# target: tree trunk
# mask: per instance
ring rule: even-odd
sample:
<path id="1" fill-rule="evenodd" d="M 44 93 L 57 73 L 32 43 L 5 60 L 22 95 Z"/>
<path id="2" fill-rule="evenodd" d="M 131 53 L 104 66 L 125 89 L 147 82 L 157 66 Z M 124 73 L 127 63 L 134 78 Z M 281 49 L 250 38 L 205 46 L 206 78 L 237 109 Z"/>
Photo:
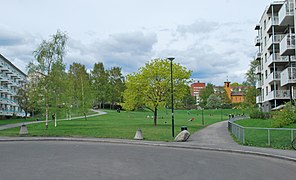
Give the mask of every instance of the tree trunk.
<path id="1" fill-rule="evenodd" d="M 154 113 L 154 125 L 156 128 L 157 122 L 157 108 L 155 106 Z"/>

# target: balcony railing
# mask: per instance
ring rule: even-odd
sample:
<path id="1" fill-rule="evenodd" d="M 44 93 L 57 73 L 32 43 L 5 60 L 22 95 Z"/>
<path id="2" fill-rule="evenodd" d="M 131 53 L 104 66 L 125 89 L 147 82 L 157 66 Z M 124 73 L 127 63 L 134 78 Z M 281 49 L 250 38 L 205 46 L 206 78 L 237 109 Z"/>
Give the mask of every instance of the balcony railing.
<path id="1" fill-rule="evenodd" d="M 267 82 L 270 83 L 277 80 L 280 80 L 281 74 L 281 72 L 280 71 L 277 71 L 273 72 L 268 75 Z"/>
<path id="2" fill-rule="evenodd" d="M 277 16 L 273 16 L 267 23 L 266 27 L 268 32 L 271 31 L 271 27 L 274 25 L 279 25 L 279 17 Z"/>
<path id="3" fill-rule="evenodd" d="M 262 80 L 260 80 L 256 82 L 256 87 L 257 89 L 262 88 L 263 83 Z"/>
<path id="4" fill-rule="evenodd" d="M 287 56 L 280 56 L 280 54 L 278 53 L 273 53 L 275 54 L 271 54 L 268 58 L 267 61 L 267 65 L 269 66 L 273 63 L 281 62 L 284 63 L 284 62 L 288 63 L 289 61 L 289 57 Z M 294 56 L 290 56 L 290 60 L 292 61 L 296 61 L 296 57 Z"/>
<path id="5" fill-rule="evenodd" d="M 263 101 L 263 97 L 261 96 L 257 96 L 256 99 L 256 104 L 264 102 Z"/>
<path id="6" fill-rule="evenodd" d="M 255 39 L 255 46 L 260 46 L 260 44 L 261 40 L 259 36 L 256 36 Z"/>
<path id="7" fill-rule="evenodd" d="M 285 34 L 278 34 L 276 35 L 270 36 L 270 38 L 268 40 L 266 45 L 268 46 L 266 47 L 270 49 L 272 46 L 272 44 L 279 44 L 281 41 L 285 36 Z"/>
<path id="8" fill-rule="evenodd" d="M 288 90 L 275 90 L 277 91 L 272 91 L 268 93 L 267 100 L 280 99 L 290 99 L 290 91 Z M 295 95 L 295 90 L 294 93 Z"/>
<path id="9" fill-rule="evenodd" d="M 280 55 L 285 56 L 291 55 L 295 55 L 295 34 L 287 34 L 282 40 L 280 43 Z"/>
<path id="10" fill-rule="evenodd" d="M 294 21 L 294 16 L 293 18 L 294 12 L 294 0 L 287 0 L 281 8 L 279 12 L 279 24 L 282 25 L 293 25 Z"/>
<path id="11" fill-rule="evenodd" d="M 255 74 L 259 74 L 263 71 L 261 71 L 261 67 L 262 66 L 258 65 L 255 70 Z"/>
<path id="12" fill-rule="evenodd" d="M 281 73 L 281 86 L 284 86 L 290 84 L 296 84 L 296 68 L 294 67 L 289 67 L 287 68 L 283 71 Z"/>
<path id="13" fill-rule="evenodd" d="M 262 56 L 262 53 L 260 52 L 256 52 L 256 60 L 260 60 Z"/>

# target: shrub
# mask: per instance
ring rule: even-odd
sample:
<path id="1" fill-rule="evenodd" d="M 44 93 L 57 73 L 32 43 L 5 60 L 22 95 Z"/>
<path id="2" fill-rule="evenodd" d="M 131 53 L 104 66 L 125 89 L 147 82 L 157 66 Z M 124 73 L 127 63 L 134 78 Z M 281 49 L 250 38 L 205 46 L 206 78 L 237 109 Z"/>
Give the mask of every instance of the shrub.
<path id="1" fill-rule="evenodd" d="M 250 112 L 250 118 L 255 119 L 265 119 L 265 113 L 264 113 L 261 111 L 257 109 L 251 109 Z"/>
<path id="2" fill-rule="evenodd" d="M 281 110 L 274 113 L 273 120 L 274 118 L 272 125 L 274 127 L 281 127 L 295 123 L 296 123 L 296 119 L 295 106 L 291 105 L 291 103 L 286 103 L 285 108 Z"/>

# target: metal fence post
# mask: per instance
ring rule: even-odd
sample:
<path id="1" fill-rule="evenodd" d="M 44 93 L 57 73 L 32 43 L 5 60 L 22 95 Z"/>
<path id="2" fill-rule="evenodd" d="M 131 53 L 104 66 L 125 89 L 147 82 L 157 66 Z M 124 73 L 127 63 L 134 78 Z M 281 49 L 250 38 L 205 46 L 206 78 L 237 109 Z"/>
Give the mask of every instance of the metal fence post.
<path id="1" fill-rule="evenodd" d="M 245 128 L 243 126 L 242 131 L 243 129 L 242 134 L 242 139 L 243 137 L 242 141 L 244 141 L 241 143 L 245 144 Z"/>
<path id="2" fill-rule="evenodd" d="M 268 144 L 270 147 L 270 129 L 268 129 Z"/>
<path id="3" fill-rule="evenodd" d="M 291 143 L 293 141 L 294 137 L 293 133 L 293 129 L 291 129 Z"/>

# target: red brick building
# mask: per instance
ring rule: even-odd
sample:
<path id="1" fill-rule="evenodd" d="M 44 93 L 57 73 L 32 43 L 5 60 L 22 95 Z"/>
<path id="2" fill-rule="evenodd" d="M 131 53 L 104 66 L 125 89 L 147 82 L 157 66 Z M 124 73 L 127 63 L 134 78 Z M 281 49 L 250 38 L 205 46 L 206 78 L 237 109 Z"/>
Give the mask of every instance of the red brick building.
<path id="1" fill-rule="evenodd" d="M 193 83 L 191 85 L 191 95 L 194 96 L 195 96 L 196 100 L 196 105 L 198 106 L 200 102 L 199 98 L 201 90 L 205 88 L 206 84 L 204 83 L 202 83 L 198 81 L 199 82 Z"/>

